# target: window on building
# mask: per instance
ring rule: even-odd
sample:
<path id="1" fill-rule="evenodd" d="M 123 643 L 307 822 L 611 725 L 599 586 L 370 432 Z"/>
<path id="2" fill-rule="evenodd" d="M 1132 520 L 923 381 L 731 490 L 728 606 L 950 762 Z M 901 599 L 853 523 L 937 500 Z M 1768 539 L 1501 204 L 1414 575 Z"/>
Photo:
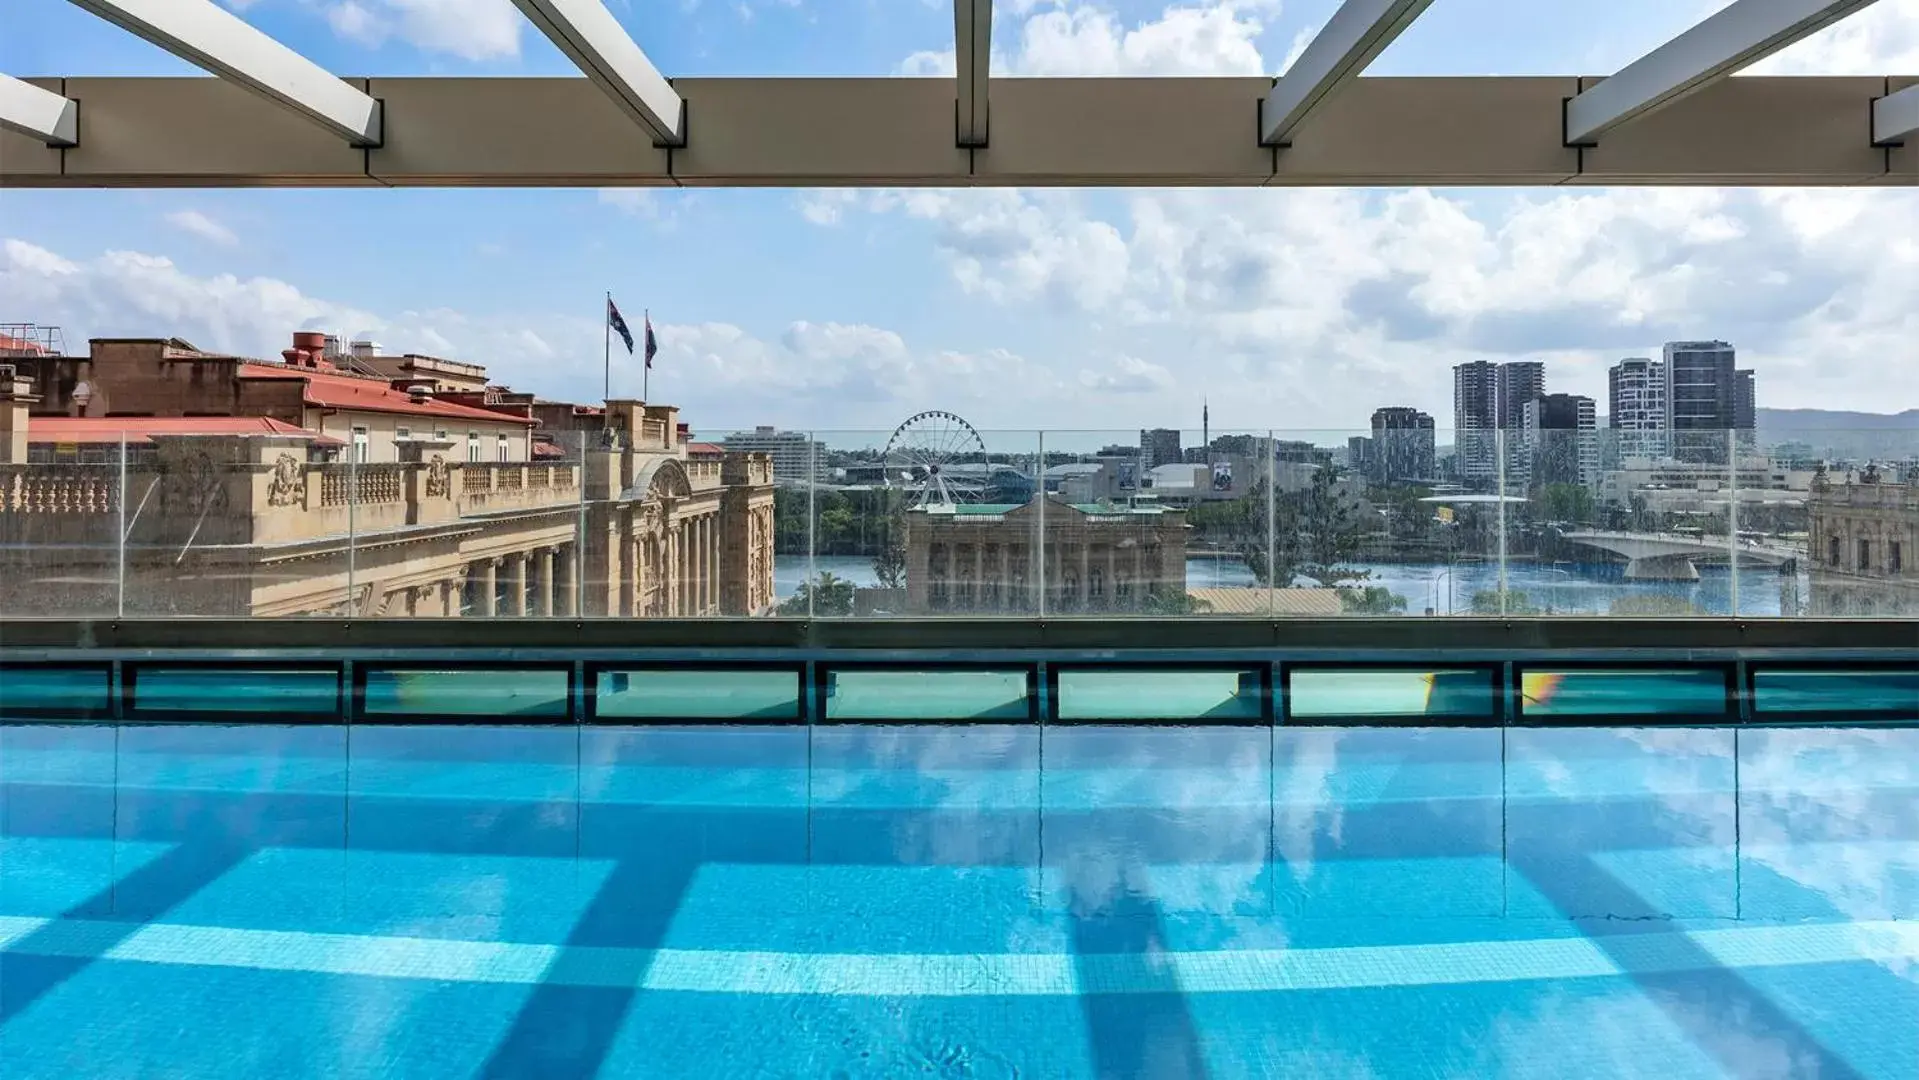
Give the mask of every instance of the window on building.
<path id="1" fill-rule="evenodd" d="M 509 441 L 505 435 L 497 436 L 496 443 L 496 460 L 500 462 L 506 462 L 510 460 Z"/>
<path id="2" fill-rule="evenodd" d="M 369 429 L 365 426 L 354 426 L 352 429 L 353 461 L 363 464 L 369 460 L 370 444 Z"/>
<path id="3" fill-rule="evenodd" d="M 1870 569 L 1871 565 L 1870 541 L 1861 537 L 1857 542 L 1857 569 L 1862 571 Z"/>
<path id="4" fill-rule="evenodd" d="M 1896 574 L 1902 572 L 1903 566 L 1903 556 L 1901 543 L 1897 541 L 1890 541 L 1888 549 L 1887 569 L 1892 573 Z"/>
<path id="5" fill-rule="evenodd" d="M 480 438 L 478 432 L 469 432 L 467 436 L 467 453 L 466 460 L 470 463 L 482 462 Z"/>
<path id="6" fill-rule="evenodd" d="M 1828 564 L 1837 567 L 1842 562 L 1841 551 L 1841 542 L 1840 537 L 1829 537 L 1828 550 Z"/>

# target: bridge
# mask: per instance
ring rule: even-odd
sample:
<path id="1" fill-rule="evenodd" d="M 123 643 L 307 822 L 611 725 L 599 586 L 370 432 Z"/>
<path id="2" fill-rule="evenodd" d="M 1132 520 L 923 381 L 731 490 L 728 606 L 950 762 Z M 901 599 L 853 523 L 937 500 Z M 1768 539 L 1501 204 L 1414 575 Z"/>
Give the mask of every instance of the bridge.
<path id="1" fill-rule="evenodd" d="M 1726 560 L 1736 551 L 1742 561 L 1775 566 L 1805 558 L 1805 550 L 1788 544 L 1703 537 L 1689 534 L 1583 530 L 1560 534 L 1564 540 L 1615 554 L 1627 559 L 1626 580 L 1691 581 L 1700 577 L 1694 560 L 1702 558 Z"/>

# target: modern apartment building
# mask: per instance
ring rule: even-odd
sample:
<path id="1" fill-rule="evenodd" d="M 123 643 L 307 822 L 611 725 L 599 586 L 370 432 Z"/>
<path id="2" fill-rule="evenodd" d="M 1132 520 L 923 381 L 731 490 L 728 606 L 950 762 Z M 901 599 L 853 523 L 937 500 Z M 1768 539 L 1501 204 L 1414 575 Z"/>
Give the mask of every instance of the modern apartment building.
<path id="1" fill-rule="evenodd" d="M 733 432 L 723 437 L 719 443 L 727 452 L 762 453 L 771 458 L 774 478 L 780 482 L 803 483 L 824 477 L 826 467 L 826 449 L 824 444 L 811 438 L 806 432 L 782 431 L 772 426 L 761 425 L 748 432 Z"/>
<path id="2" fill-rule="evenodd" d="M 1436 474 L 1436 438 L 1434 417 L 1411 407 L 1385 407 L 1376 410 L 1371 417 L 1371 435 L 1363 471 L 1370 481 L 1381 485 L 1410 480 L 1431 480 Z"/>
<path id="3" fill-rule="evenodd" d="M 1455 366 L 1454 423 L 1458 474 L 1463 481 L 1483 484 L 1499 474 L 1497 432 L 1515 433 L 1522 429 L 1525 404 L 1545 392 L 1544 364 L 1533 360 L 1500 364 L 1480 361 Z M 1508 440 L 1508 467 L 1518 463 L 1516 440 Z"/>
<path id="4" fill-rule="evenodd" d="M 1702 462 L 1722 462 L 1728 459 L 1730 431 L 1735 430 L 1740 396 L 1734 347 L 1724 341 L 1685 341 L 1665 344 L 1663 362 L 1663 386 L 1670 454 L 1680 460 Z"/>
<path id="5" fill-rule="evenodd" d="M 1598 481 L 1599 459 L 1596 425 L 1596 404 L 1591 397 L 1568 394 L 1546 394 L 1525 402 L 1522 412 L 1522 441 L 1525 451 L 1522 459 L 1531 484 L 1594 484 Z"/>
<path id="6" fill-rule="evenodd" d="M 1184 459 L 1181 434 L 1179 429 L 1142 429 L 1139 438 L 1142 471 L 1164 465 L 1181 463 Z"/>
<path id="7" fill-rule="evenodd" d="M 1667 452 L 1664 435 L 1667 425 L 1665 398 L 1664 365 L 1659 361 L 1648 358 L 1625 358 L 1609 370 L 1609 402 L 1608 425 L 1616 434 L 1612 437 L 1613 449 L 1617 458 L 1663 458 Z"/>

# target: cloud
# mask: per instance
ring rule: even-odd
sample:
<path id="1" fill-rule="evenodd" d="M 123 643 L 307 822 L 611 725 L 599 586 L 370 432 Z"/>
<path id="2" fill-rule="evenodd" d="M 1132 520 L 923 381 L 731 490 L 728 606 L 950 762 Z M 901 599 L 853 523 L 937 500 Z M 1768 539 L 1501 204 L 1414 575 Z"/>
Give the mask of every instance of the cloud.
<path id="1" fill-rule="evenodd" d="M 165 256 L 119 250 L 79 260 L 18 239 L 0 240 L 0 293 L 44 322 L 65 327 L 71 342 L 106 336 L 180 336 L 205 349 L 275 358 L 294 329 L 318 329 L 378 339 L 389 352 L 414 351 L 485 364 L 495 379 L 555 399 L 595 400 L 602 386 L 602 329 L 597 320 L 543 312 L 427 310 L 372 311 L 310 295 L 294 283 L 274 278 L 191 274 Z M 651 382 L 656 398 L 680 403 L 692 423 L 710 430 L 765 423 L 814 428 L 889 429 L 907 414 L 935 406 L 987 414 L 1012 385 L 1031 395 L 1035 417 L 1060 409 L 1069 394 L 1085 397 L 1051 370 L 1004 349 L 959 350 L 917 348 L 894 330 L 860 323 L 796 320 L 769 338 L 724 321 L 655 325 L 660 347 Z M 614 392 L 632 394 L 639 391 L 639 370 L 615 350 Z"/>
<path id="2" fill-rule="evenodd" d="M 1105 192 L 987 190 L 823 195 L 800 204 L 806 220 L 837 225 L 854 213 L 900 216 L 928 223 L 931 249 L 966 293 L 1008 308 L 1075 322 L 1087 352 L 1136 358 L 1155 353 L 1204 357 L 1212 381 L 1234 378 L 1241 408 L 1284 407 L 1270 422 L 1298 425 L 1306 417 L 1364 418 L 1387 387 L 1450 422 L 1450 365 L 1470 359 L 1546 358 L 1561 388 L 1604 397 L 1604 368 L 1619 356 L 1652 352 L 1666 339 L 1725 336 L 1760 370 L 1760 401 L 1798 404 L 1863 408 L 1919 396 L 1919 371 L 1901 362 L 1919 325 L 1919 193 L 1894 189 L 1772 190 L 1639 189 L 1477 193 L 1291 189 Z M 995 70 L 1014 75 L 1253 73 L 1284 69 L 1311 37 L 1302 30 L 1281 63 L 1266 63 L 1257 47 L 1273 5 L 1224 2 L 1176 4 L 1130 29 L 1105 5 L 1065 0 L 1010 12 Z M 1919 68 L 1919 0 L 1886 0 L 1770 60 L 1762 71 L 1875 73 Z M 1116 391 L 1141 381 L 1119 366 L 1082 375 L 1077 384 Z M 950 71 L 950 52 L 914 54 L 901 70 Z"/>
<path id="3" fill-rule="evenodd" d="M 1170 389 L 1175 381 L 1171 373 L 1164 367 L 1132 356 L 1121 356 L 1109 370 L 1101 371 L 1083 369 L 1079 376 L 1080 384 L 1087 389 L 1102 392 L 1131 394 L 1150 393 Z"/>
<path id="4" fill-rule="evenodd" d="M 393 38 L 429 53 L 442 53 L 475 62 L 519 57 L 520 37 L 525 20 L 508 0 L 335 0 L 322 8 L 323 16 L 337 36 L 373 49 L 382 47 Z"/>
<path id="5" fill-rule="evenodd" d="M 232 230 L 197 210 L 184 209 L 165 214 L 165 221 L 176 228 L 218 245 L 228 247 L 238 246 L 238 237 Z"/>

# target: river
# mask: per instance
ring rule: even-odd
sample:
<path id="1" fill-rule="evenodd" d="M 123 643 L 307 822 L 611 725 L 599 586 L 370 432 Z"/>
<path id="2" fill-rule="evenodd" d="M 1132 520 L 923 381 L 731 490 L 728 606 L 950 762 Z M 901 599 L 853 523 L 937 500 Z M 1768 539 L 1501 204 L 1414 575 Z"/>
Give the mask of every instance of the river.
<path id="1" fill-rule="evenodd" d="M 1559 614 L 1607 615 L 1615 601 L 1628 597 L 1661 596 L 1688 603 L 1701 614 L 1732 615 L 1730 570 L 1725 567 L 1702 567 L 1697 582 L 1625 582 L 1622 564 L 1540 564 L 1515 561 L 1508 566 L 1507 589 L 1524 594 L 1533 607 Z M 1475 593 L 1498 589 L 1498 567 L 1490 562 L 1453 564 L 1354 564 L 1372 575 L 1365 584 L 1383 586 L 1406 601 L 1406 612 L 1417 616 L 1431 606 L 1436 614 L 1468 613 Z M 1196 556 L 1187 561 L 1187 581 L 1190 588 L 1254 587 L 1254 576 L 1242 560 L 1229 556 Z M 1772 568 L 1741 567 L 1738 615 L 1778 615 L 1781 610 L 1781 580 Z M 814 559 L 815 572 L 828 572 L 864 587 L 877 586 L 870 557 L 822 556 Z M 780 555 L 774 569 L 776 595 L 782 600 L 794 594 L 807 574 L 807 559 Z M 1802 580 L 1798 595 L 1805 596 Z"/>

